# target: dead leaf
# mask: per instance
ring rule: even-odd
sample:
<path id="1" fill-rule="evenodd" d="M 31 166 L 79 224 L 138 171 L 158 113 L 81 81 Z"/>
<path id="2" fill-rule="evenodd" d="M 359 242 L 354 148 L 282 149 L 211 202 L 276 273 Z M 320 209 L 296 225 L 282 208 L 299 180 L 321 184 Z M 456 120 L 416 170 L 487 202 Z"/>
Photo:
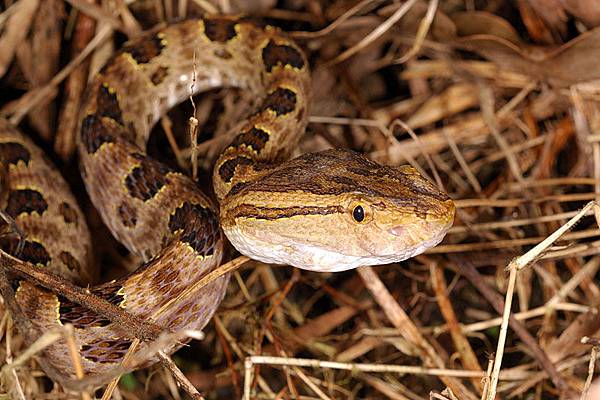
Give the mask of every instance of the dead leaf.
<path id="1" fill-rule="evenodd" d="M 61 46 L 62 32 L 62 21 L 64 17 L 64 5 L 62 1 L 56 0 L 47 0 L 41 3 L 36 15 L 31 37 L 32 47 L 32 74 L 28 79 L 34 88 L 42 87 L 49 82 L 58 70 Z M 44 140 L 50 140 L 53 135 L 52 128 L 52 122 L 56 110 L 49 97 L 48 103 L 43 103 L 32 109 L 28 116 L 34 126 Z"/>
<path id="2" fill-rule="evenodd" d="M 39 0 L 22 0 L 12 6 L 18 8 L 13 11 L 11 16 L 5 22 L 3 27 L 4 29 L 0 35 L 0 78 L 5 74 L 13 58 L 17 47 L 24 39 L 29 31 L 32 21 L 39 4 Z"/>
<path id="3" fill-rule="evenodd" d="M 456 34 L 461 37 L 473 35 L 486 34 L 517 44 L 522 42 L 516 30 L 504 19 L 493 14 L 481 11 L 474 11 L 470 12 L 461 12 L 453 13 L 450 17 L 456 27 Z"/>
<path id="4" fill-rule="evenodd" d="M 490 30 L 497 33 L 499 29 L 478 25 L 474 25 L 471 21 L 478 18 L 468 18 L 463 15 L 454 20 L 457 25 L 458 32 L 472 31 L 471 35 L 457 39 L 454 44 L 472 51 L 494 62 L 502 69 L 518 72 L 531 77 L 536 80 L 544 81 L 552 85 L 562 87 L 578 83 L 600 79 L 600 70 L 597 66 L 600 58 L 600 28 L 593 29 L 558 47 L 554 46 L 533 46 L 512 40 L 508 40 L 506 34 L 509 30 L 503 30 L 500 36 L 489 34 Z M 475 30 L 476 26 L 480 26 L 480 33 Z M 477 13 L 479 18 L 482 13 Z M 462 13 L 467 15 L 474 13 Z M 461 25 L 469 25 L 465 28 Z"/>
<path id="5" fill-rule="evenodd" d="M 592 28 L 596 27 L 600 25 L 600 3 L 596 0 L 528 0 L 531 6 L 536 12 L 541 17 L 553 28 L 561 32 L 566 32 L 567 13 L 581 20 L 587 27 Z"/>
<path id="6" fill-rule="evenodd" d="M 467 83 L 458 83 L 451 86 L 439 95 L 433 96 L 427 101 L 417 110 L 413 114 L 407 121 L 407 124 L 414 129 L 442 120 L 479 104 L 479 97 L 477 88 L 475 85 Z"/>
<path id="7" fill-rule="evenodd" d="M 438 9 L 435 14 L 435 18 L 429 31 L 429 36 L 438 41 L 446 41 L 456 37 L 456 28 L 451 18 Z M 395 24 L 395 28 L 402 32 L 416 33 L 421 21 L 425 16 L 428 6 L 427 2 L 421 1 L 417 1 L 401 20 Z M 403 3 L 397 3 L 382 8 L 378 13 L 382 17 L 389 18 Z"/>

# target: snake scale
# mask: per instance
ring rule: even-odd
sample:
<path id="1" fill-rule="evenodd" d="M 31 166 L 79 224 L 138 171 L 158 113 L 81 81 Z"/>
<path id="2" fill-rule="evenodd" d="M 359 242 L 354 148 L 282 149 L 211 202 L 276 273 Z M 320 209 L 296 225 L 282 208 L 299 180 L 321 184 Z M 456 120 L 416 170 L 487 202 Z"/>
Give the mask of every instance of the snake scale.
<path id="1" fill-rule="evenodd" d="M 174 304 L 168 301 L 220 265 L 223 252 L 223 232 L 238 251 L 263 262 L 287 264 L 315 271 L 341 271 L 359 266 L 395 262 L 411 257 L 440 242 L 453 220 L 455 207 L 449 197 L 419 175 L 412 167 L 384 167 L 348 150 L 331 150 L 307 154 L 286 162 L 307 125 L 310 97 L 309 65 L 301 50 L 277 29 L 222 15 L 181 22 L 151 33 L 121 49 L 89 83 L 82 111 L 78 141 L 80 169 L 88 194 L 111 232 L 126 248 L 146 261 L 128 276 L 90 288 L 92 292 L 131 313 L 172 331 L 204 328 L 226 293 L 227 275 L 203 287 L 196 297 Z M 0 124 L 0 158 L 8 176 L 2 199 L 4 208 L 27 237 L 19 254 L 16 239 L 3 239 L 2 248 L 22 259 L 82 285 L 96 278 L 90 263 L 92 245 L 84 217 L 65 183 L 38 147 L 16 130 L 4 123 Z M 171 169 L 145 154 L 151 126 L 169 109 L 194 93 L 225 86 L 239 87 L 257 96 L 256 108 L 236 126 L 236 136 L 214 164 L 213 185 L 219 206 L 201 192 L 189 177 Z M 85 374 L 103 372 L 121 362 L 132 341 L 115 324 L 83 307 L 25 281 L 16 282 L 16 301 L 38 334 L 70 322 Z M 64 340 L 45 349 L 44 357 L 64 378 L 76 376 Z M 164 352 L 174 352 L 181 344 L 174 344 Z"/>

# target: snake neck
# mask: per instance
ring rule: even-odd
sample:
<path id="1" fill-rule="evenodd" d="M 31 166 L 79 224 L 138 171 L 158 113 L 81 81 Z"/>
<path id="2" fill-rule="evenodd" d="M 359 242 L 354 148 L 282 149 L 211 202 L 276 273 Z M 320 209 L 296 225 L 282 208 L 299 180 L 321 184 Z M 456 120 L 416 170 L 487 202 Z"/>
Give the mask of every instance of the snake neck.
<path id="1" fill-rule="evenodd" d="M 259 65 L 261 88 L 259 92 L 264 96 L 253 113 L 236 127 L 237 134 L 221 154 L 216 163 L 213 172 L 213 185 L 214 191 L 223 208 L 227 195 L 239 193 L 245 186 L 261 177 L 271 169 L 273 164 L 288 158 L 297 144 L 307 125 L 309 103 L 311 94 L 308 64 L 302 52 L 293 42 L 284 37 L 277 28 L 268 27 L 264 30 L 265 38 L 252 46 L 253 50 L 248 53 L 250 65 Z M 252 36 L 253 26 L 249 25 L 248 37 Z"/>

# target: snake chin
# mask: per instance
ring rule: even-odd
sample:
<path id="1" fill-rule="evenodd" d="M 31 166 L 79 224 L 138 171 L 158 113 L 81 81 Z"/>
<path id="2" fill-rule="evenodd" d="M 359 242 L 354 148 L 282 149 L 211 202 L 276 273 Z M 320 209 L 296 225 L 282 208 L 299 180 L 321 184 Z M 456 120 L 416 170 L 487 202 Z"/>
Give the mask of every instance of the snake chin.
<path id="1" fill-rule="evenodd" d="M 364 246 L 351 246 L 355 251 L 351 254 L 346 254 L 343 245 L 336 249 L 331 249 L 311 242 L 288 238 L 276 242 L 272 236 L 268 242 L 254 230 L 254 234 L 234 228 L 224 228 L 226 234 L 230 241 L 239 252 L 253 259 L 271 264 L 285 264 L 313 272 L 340 272 L 363 266 L 370 266 L 387 264 L 399 262 L 418 255 L 435 246 L 442 241 L 452 222 L 444 224 L 428 224 L 430 230 L 403 228 L 400 235 L 400 229 L 395 229 L 396 233 L 381 231 L 377 245 L 373 246 L 365 237 Z M 356 237 L 348 237 L 340 239 L 339 243 L 349 243 L 355 241 Z"/>

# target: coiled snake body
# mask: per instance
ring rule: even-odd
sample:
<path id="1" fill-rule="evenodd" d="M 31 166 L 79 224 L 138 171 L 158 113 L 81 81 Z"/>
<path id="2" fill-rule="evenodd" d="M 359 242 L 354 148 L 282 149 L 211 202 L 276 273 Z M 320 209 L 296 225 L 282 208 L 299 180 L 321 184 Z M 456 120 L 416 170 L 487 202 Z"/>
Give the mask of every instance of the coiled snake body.
<path id="1" fill-rule="evenodd" d="M 311 153 L 284 163 L 306 127 L 310 95 L 308 64 L 301 50 L 274 27 L 259 28 L 250 23 L 228 17 L 212 17 L 175 24 L 123 48 L 90 83 L 82 113 L 78 143 L 81 171 L 89 196 L 114 236 L 132 252 L 147 261 L 132 274 L 90 289 L 94 293 L 133 314 L 174 331 L 184 328 L 203 329 L 224 296 L 228 278 L 223 276 L 202 288 L 198 296 L 176 304 L 168 302 L 220 264 L 224 244 L 218 222 L 233 245 L 242 253 L 262 261 L 280 263 L 318 271 L 337 271 L 359 266 L 400 261 L 439 243 L 452 221 L 455 209 L 451 200 L 409 167 L 394 168 L 378 165 L 353 152 L 340 150 Z M 28 236 L 20 258 L 82 284 L 94 275 L 89 271 L 90 245 L 85 220 L 64 183 L 35 146 L 18 132 L 4 124 L 0 126 L 0 156 L 8 172 L 8 192 L 5 210 Z M 195 93 L 219 86 L 237 86 L 256 94 L 260 99 L 254 112 L 237 126 L 238 134 L 217 160 L 213 175 L 213 187 L 219 201 L 220 212 L 190 178 L 148 157 L 145 148 L 150 129 L 163 113 L 189 96 L 192 82 Z M 113 323 L 81 306 L 21 280 L 16 293 L 17 302 L 39 333 L 68 322 L 75 326 L 75 338 L 85 373 L 103 372 L 121 361 L 131 343 Z M 59 341 L 44 352 L 48 362 L 64 377 L 75 377 L 65 342 Z M 6 250 L 15 252 L 15 241 L 3 244 Z M 178 344 L 164 351 L 173 352 Z"/>

